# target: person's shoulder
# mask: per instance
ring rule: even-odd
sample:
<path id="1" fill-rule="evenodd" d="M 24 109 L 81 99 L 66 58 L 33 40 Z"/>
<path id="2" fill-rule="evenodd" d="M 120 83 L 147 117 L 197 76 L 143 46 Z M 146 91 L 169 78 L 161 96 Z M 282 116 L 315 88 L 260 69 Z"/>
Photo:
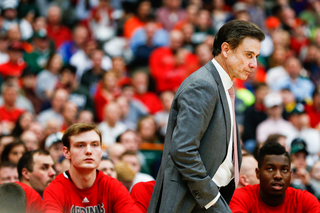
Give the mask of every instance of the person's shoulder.
<path id="1" fill-rule="evenodd" d="M 103 172 L 99 171 L 98 172 L 98 173 L 96 181 L 97 187 L 99 188 L 103 187 L 112 191 L 114 189 L 113 187 L 119 188 L 117 187 L 122 186 L 122 183 L 118 181 L 118 180 L 114 178 L 104 174 Z"/>
<path id="2" fill-rule="evenodd" d="M 152 181 L 140 182 L 137 183 L 132 187 L 131 194 L 135 192 L 140 192 L 138 191 L 144 190 L 151 191 L 151 194 L 153 190 L 155 185 L 155 180 L 150 180 Z"/>
<path id="3" fill-rule="evenodd" d="M 15 183 L 19 185 L 20 186 L 22 187 L 25 192 L 27 197 L 32 196 L 32 197 L 35 196 L 40 197 L 39 193 L 38 193 L 31 187 L 21 182 L 17 181 Z"/>
<path id="4" fill-rule="evenodd" d="M 56 177 L 47 187 L 46 189 L 50 189 L 54 190 L 54 191 L 62 188 L 66 188 L 69 184 L 67 183 L 71 182 L 65 172 L 63 173 L 62 173 L 57 176 Z"/>
<path id="5" fill-rule="evenodd" d="M 247 194 L 250 195 L 254 194 L 259 187 L 259 184 L 255 184 L 257 185 L 247 185 L 243 187 L 239 188 L 238 187 L 235 191 L 235 193 L 243 195 L 243 194 Z"/>

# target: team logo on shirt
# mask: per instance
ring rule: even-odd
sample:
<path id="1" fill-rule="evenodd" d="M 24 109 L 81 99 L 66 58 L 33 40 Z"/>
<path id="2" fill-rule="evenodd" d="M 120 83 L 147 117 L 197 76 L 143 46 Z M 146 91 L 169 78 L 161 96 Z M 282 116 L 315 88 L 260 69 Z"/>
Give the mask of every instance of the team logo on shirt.
<path id="1" fill-rule="evenodd" d="M 104 204 L 99 204 L 95 206 L 93 206 L 81 207 L 73 205 L 70 211 L 70 213 L 105 213 Z"/>

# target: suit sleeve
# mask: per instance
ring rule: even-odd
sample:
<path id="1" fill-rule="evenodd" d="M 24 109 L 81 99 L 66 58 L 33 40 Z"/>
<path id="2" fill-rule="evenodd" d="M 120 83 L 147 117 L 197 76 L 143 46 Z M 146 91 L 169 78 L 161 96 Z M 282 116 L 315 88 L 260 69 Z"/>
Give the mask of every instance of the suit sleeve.
<path id="1" fill-rule="evenodd" d="M 198 151 L 200 146 L 200 142 L 202 137 L 206 131 L 214 111 L 216 105 L 219 100 L 219 96 L 217 86 L 215 90 L 213 86 L 210 82 L 203 80 L 198 80 L 181 92 L 177 98 L 177 109 L 178 113 L 177 118 L 177 123 L 174 129 L 172 137 L 172 144 L 170 148 L 170 154 L 172 159 L 182 176 L 182 178 L 187 184 L 190 191 L 197 202 L 202 208 L 215 198 L 219 193 L 218 188 L 209 176 Z M 213 146 L 215 143 L 213 137 Z"/>

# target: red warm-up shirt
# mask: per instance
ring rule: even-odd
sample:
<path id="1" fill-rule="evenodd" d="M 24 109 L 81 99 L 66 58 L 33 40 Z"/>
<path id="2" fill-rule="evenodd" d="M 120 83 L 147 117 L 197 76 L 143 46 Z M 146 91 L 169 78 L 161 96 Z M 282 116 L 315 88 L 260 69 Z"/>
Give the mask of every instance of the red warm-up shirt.
<path id="1" fill-rule="evenodd" d="M 43 213 L 45 212 L 45 208 L 44 207 L 43 202 L 39 194 L 34 189 L 27 185 L 18 181 L 14 183 L 16 183 L 22 187 L 25 192 L 26 196 L 26 213 Z"/>
<path id="2" fill-rule="evenodd" d="M 94 212 L 102 212 L 109 213 L 107 212 L 120 213 L 137 213 L 141 212 L 132 199 L 128 191 L 120 182 L 113 178 L 108 176 L 97 170 L 97 176 L 95 182 L 91 187 L 84 189 L 80 189 L 73 183 L 68 171 L 61 174 L 56 177 L 45 190 L 43 196 L 44 202 L 46 209 L 46 213 L 53 213 L 62 212 L 66 213 L 75 212 L 89 213 Z"/>
<path id="3" fill-rule="evenodd" d="M 290 187 L 287 188 L 284 201 L 280 205 L 273 207 L 266 205 L 260 198 L 259 194 L 260 184 L 258 184 L 251 186 L 249 185 L 242 188 L 236 189 L 229 205 L 229 206 L 233 213 L 266 213 L 270 212 L 275 213 L 320 213 L 320 206 L 319 202 L 316 197 L 307 191 L 303 190 L 304 191 Z"/>
<path id="4" fill-rule="evenodd" d="M 131 191 L 131 196 L 135 202 L 136 205 L 140 208 L 142 212 L 147 213 L 148 208 L 151 198 L 155 184 L 155 181 L 149 181 L 147 182 L 142 182 L 136 183 L 133 187 Z"/>

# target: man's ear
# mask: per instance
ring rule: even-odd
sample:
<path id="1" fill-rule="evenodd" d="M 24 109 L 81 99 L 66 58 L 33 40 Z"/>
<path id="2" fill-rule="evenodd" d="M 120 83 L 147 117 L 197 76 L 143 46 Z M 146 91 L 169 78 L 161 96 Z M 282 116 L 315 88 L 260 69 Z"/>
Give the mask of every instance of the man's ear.
<path id="1" fill-rule="evenodd" d="M 258 168 L 255 169 L 256 175 L 256 176 L 260 181 L 260 169 Z"/>
<path id="2" fill-rule="evenodd" d="M 228 58 L 228 53 L 230 49 L 230 47 L 229 43 L 225 42 L 223 42 L 221 46 L 221 51 L 222 55 L 226 58 Z"/>
<path id="3" fill-rule="evenodd" d="M 62 150 L 65 157 L 65 158 L 70 160 L 70 150 L 65 146 L 64 145 Z"/>
<path id="4" fill-rule="evenodd" d="M 21 171 L 23 178 L 27 180 L 28 182 L 30 178 L 29 176 L 29 172 L 27 168 L 22 168 L 22 171 Z"/>
<path id="5" fill-rule="evenodd" d="M 239 180 L 240 184 L 244 186 L 248 185 L 247 179 L 245 175 L 240 175 Z"/>

